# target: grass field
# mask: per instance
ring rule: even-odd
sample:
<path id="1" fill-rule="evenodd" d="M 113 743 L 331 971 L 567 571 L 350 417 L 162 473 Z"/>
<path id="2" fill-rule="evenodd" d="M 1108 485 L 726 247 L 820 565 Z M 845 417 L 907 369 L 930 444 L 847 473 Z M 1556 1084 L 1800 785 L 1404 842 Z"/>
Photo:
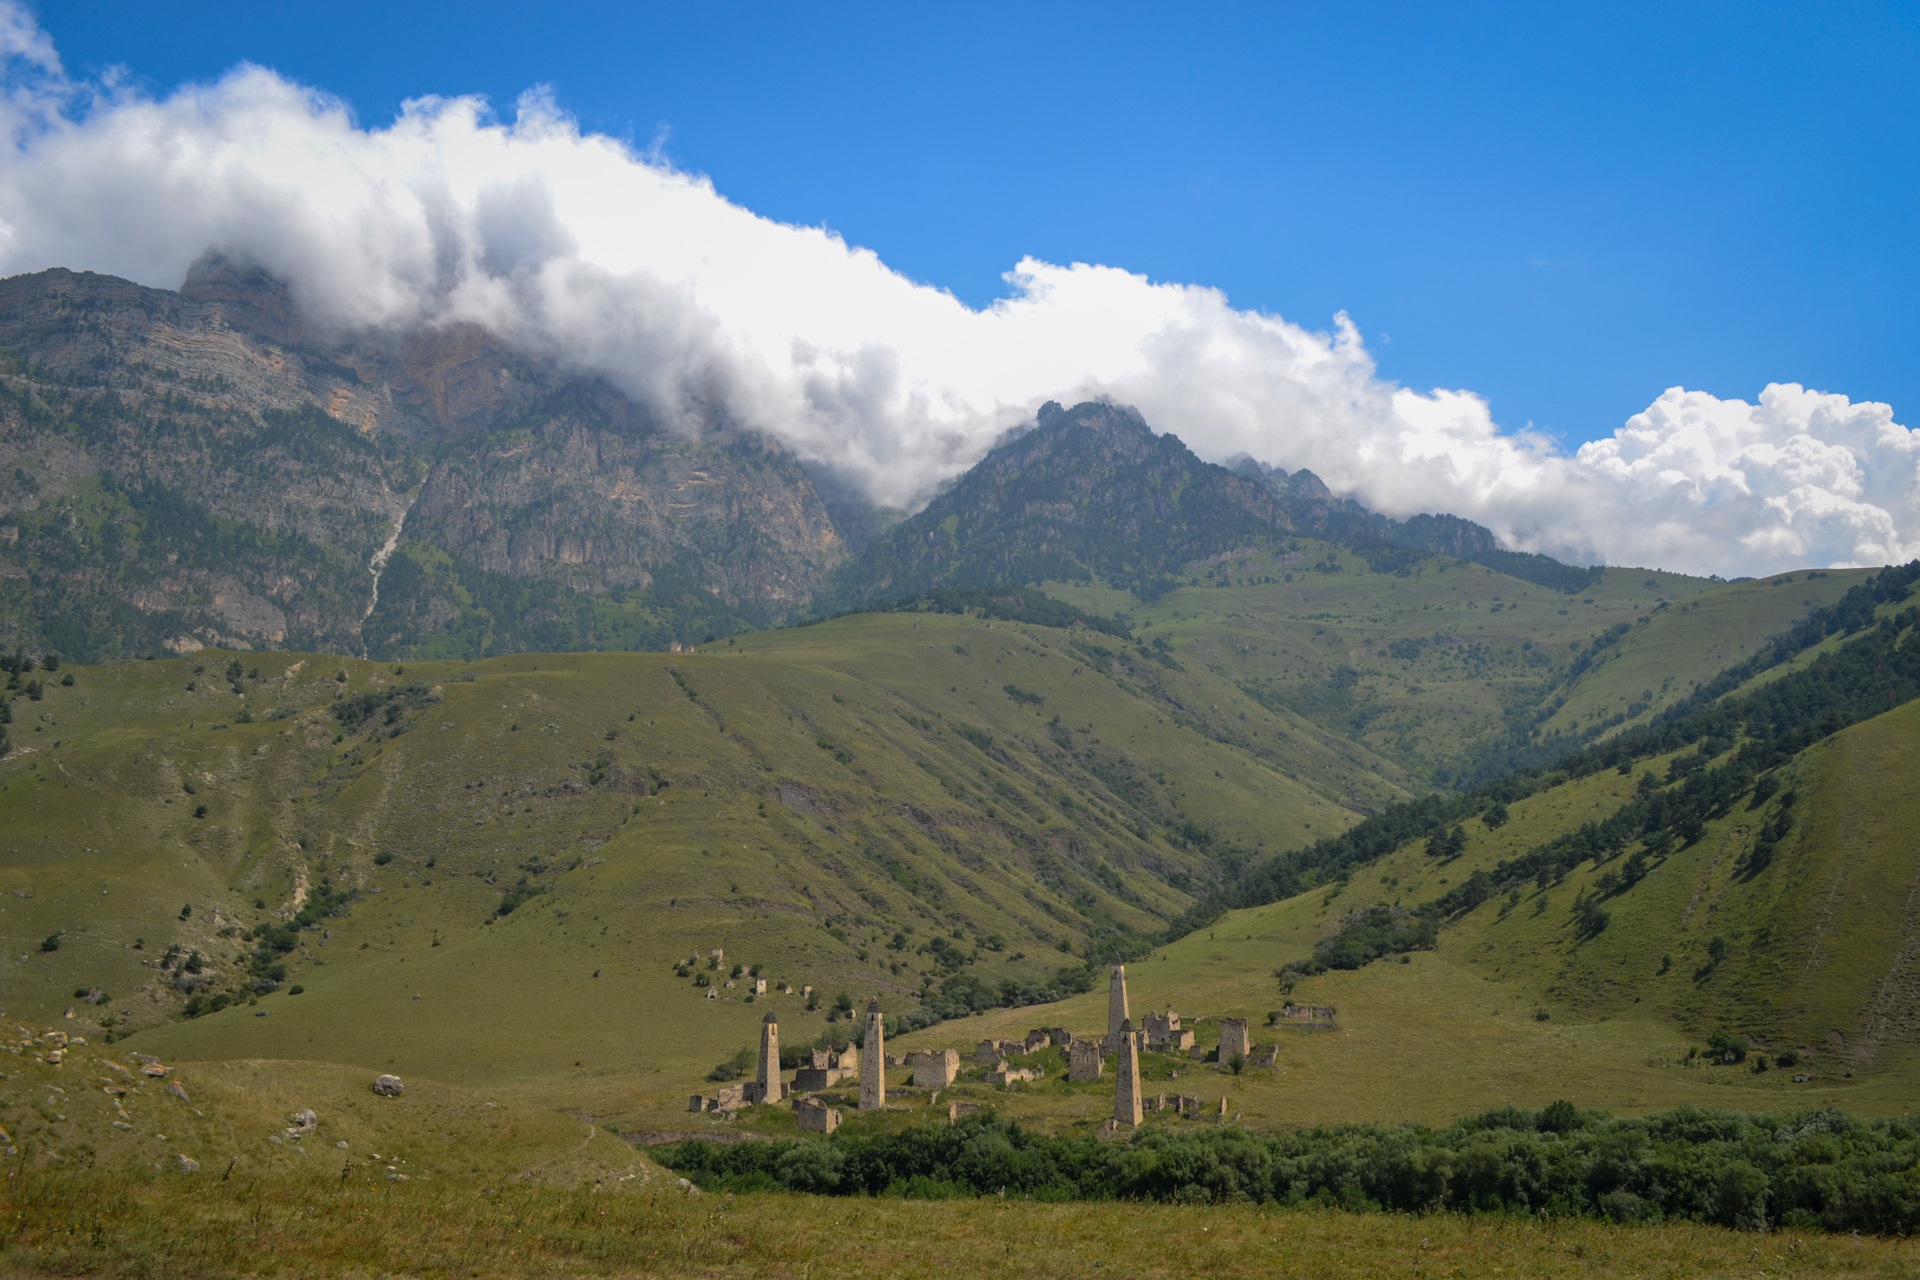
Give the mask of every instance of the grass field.
<path id="1" fill-rule="evenodd" d="M 1209 1276 L 1367 1277 L 1432 1276 L 1905 1276 L 1920 1257 L 1913 1242 L 1783 1234 L 1760 1236 L 1700 1226 L 1618 1227 L 1589 1223 L 1349 1214 L 1335 1211 L 1103 1204 L 1037 1205 L 991 1199 L 963 1202 L 827 1201 L 777 1194 L 687 1197 L 654 1178 L 639 1190 L 486 1188 L 438 1183 L 308 1183 L 238 1177 L 228 1183 L 154 1179 L 131 1184 L 75 1175 L 33 1175 L 0 1191 L 6 1221 L 0 1255 L 10 1273 L 106 1276 L 399 1275 L 523 1276 L 534 1273 L 597 1276 L 941 1277 L 962 1270 L 1012 1277 Z"/>
<path id="2" fill-rule="evenodd" d="M 14 703 L 13 752 L 0 763 L 0 1010 L 90 1040 L 61 1066 L 0 1060 L 0 1123 L 28 1181 L 14 1181 L 13 1269 L 129 1273 L 143 1248 L 198 1273 L 240 1270 L 264 1247 L 289 1270 L 804 1274 L 808 1258 L 899 1273 L 976 1261 L 1007 1271 L 1258 1269 L 1302 1274 L 1727 1272 L 1755 1246 L 1714 1231 L 1087 1205 L 820 1204 L 786 1196 L 687 1199 L 620 1132 L 797 1133 L 784 1107 L 725 1119 L 684 1109 L 772 1010 L 788 1044 L 834 1030 L 833 996 L 904 1012 L 952 975 L 1033 984 L 1179 912 L 1232 861 L 1306 843 L 1410 793 L 1504 726 L 1649 715 L 1860 575 L 1728 585 L 1613 571 L 1575 601 L 1456 564 L 1403 577 L 1275 564 L 1233 566 L 1132 611 L 1139 642 L 957 615 L 869 615 L 737 639 L 699 654 L 590 654 L 388 666 L 313 655 L 212 654 L 94 669 Z M 1846 729 L 1782 770 L 1800 821 L 1764 873 L 1742 869 L 1764 811 L 1737 807 L 1608 903 L 1610 927 L 1578 937 L 1571 905 L 1611 868 L 1589 865 L 1449 922 L 1436 949 L 1283 984 L 1276 974 L 1365 906 L 1414 905 L 1625 801 L 1661 758 L 1539 791 L 1445 862 L 1412 844 L 1334 884 L 1219 920 L 1128 965 L 1133 1012 L 1175 1008 L 1209 1045 L 1223 1016 L 1247 1017 L 1281 1057 L 1272 1071 L 1145 1055 L 1148 1093 L 1186 1094 L 1262 1130 L 1351 1121 L 1442 1123 L 1504 1103 L 1574 1102 L 1632 1114 L 1685 1102 L 1751 1111 L 1829 1103 L 1860 1114 L 1912 1113 L 1920 1099 L 1909 768 L 1920 717 L 1911 706 Z M 1048 1131 L 1085 1132 L 1111 1114 L 1111 1084 L 1068 1086 L 1059 1053 L 1027 1058 L 1046 1078 L 1008 1091 L 968 1077 L 935 1099 L 895 1070 L 893 1106 L 847 1126 L 908 1126 L 970 1099 Z M 1104 1030 L 1103 982 L 1083 996 L 940 1023 L 889 1047 L 960 1046 L 1041 1026 Z M 358 896 L 299 935 L 275 990 L 251 991 L 246 930 L 287 920 L 329 888 Z M 1816 1242 L 1777 1260 L 1810 1274 L 1892 1274 L 1911 1261 L 1898 1247 Z M 1717 1029 L 1801 1058 L 1792 1071 L 1708 1064 L 1694 1052 Z M 160 1056 L 190 1101 L 93 1064 L 110 1047 Z M 1334 1008 L 1331 1028 L 1261 1028 L 1288 999 Z M 1574 679 L 1569 657 L 1621 620 L 1628 632 Z M 156 1246 L 154 1222 L 200 1214 L 209 1230 Z M 773 992 L 721 987 L 735 963 L 759 966 Z M 235 1003 L 194 1019 L 181 1014 L 194 985 Z M 412 1195 L 457 1229 L 436 1235 L 400 1206 Z M 198 1197 L 168 1170 L 180 1153 L 202 1161 Z M 376 1071 L 407 1078 L 403 1100 L 371 1096 Z M 316 1109 L 323 1132 L 288 1140 L 289 1116 Z M 1085 608 L 1110 613 L 1113 593 L 1061 588 Z M 615 1231 L 575 1220 L 606 1196 Z M 82 1242 L 59 1216 L 95 1212 Z"/>

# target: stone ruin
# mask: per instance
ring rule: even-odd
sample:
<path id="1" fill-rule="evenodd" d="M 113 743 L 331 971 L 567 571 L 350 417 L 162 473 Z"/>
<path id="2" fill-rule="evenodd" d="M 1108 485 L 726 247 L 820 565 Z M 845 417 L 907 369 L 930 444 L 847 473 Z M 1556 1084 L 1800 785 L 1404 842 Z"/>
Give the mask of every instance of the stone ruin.
<path id="1" fill-rule="evenodd" d="M 1110 970 L 1108 1025 L 1106 1039 L 1106 1052 L 1113 1053 L 1118 1051 L 1123 1025 L 1130 1027 L 1124 965 L 1116 958 Z"/>
<path id="2" fill-rule="evenodd" d="M 831 1134 L 840 1126 L 842 1114 L 839 1109 L 830 1107 L 818 1099 L 809 1097 L 796 1100 L 795 1106 L 799 1127 L 802 1131 Z"/>
<path id="3" fill-rule="evenodd" d="M 1100 1043 L 1093 1041 L 1076 1041 L 1069 1047 L 1069 1082 L 1074 1083 L 1085 1083 L 1097 1081 L 1102 1078 L 1104 1066 Z"/>
<path id="4" fill-rule="evenodd" d="M 1279 1046 L 1276 1044 L 1255 1046 L 1247 1058 L 1247 1065 L 1251 1067 L 1272 1069 L 1279 1065 Z"/>
<path id="5" fill-rule="evenodd" d="M 950 1086 L 957 1077 L 960 1069 L 960 1058 L 957 1050 L 947 1049 L 907 1054 L 913 1069 L 913 1087 L 938 1089 Z"/>
<path id="6" fill-rule="evenodd" d="M 810 1052 L 805 1064 L 797 1072 L 790 1089 L 795 1092 L 804 1092 L 822 1090 L 859 1075 L 861 1059 L 860 1050 L 850 1043 L 843 1050 L 815 1049 Z"/>
<path id="7" fill-rule="evenodd" d="M 884 1035 L 884 1016 L 877 999 L 870 1002 L 866 1012 L 866 1032 L 860 1070 L 860 1098 L 859 1107 L 862 1111 L 884 1109 L 886 1098 Z"/>
<path id="8" fill-rule="evenodd" d="M 1220 1022 L 1220 1036 L 1218 1060 L 1224 1063 L 1235 1057 L 1246 1058 L 1251 1056 L 1252 1046 L 1246 1018 L 1223 1018 Z"/>
<path id="9" fill-rule="evenodd" d="M 1114 1120 L 1117 1125 L 1136 1127 L 1142 1122 L 1142 1112 L 1137 1045 L 1131 1020 L 1123 1020 L 1118 1041 L 1120 1047 L 1116 1057 L 1116 1087 Z"/>
<path id="10" fill-rule="evenodd" d="M 769 1012 L 763 1020 L 755 1080 L 743 1086 L 748 1104 L 777 1103 L 787 1096 L 787 1086 L 781 1079 L 777 1016 Z"/>
<path id="11" fill-rule="evenodd" d="M 809 1092 L 831 1088 L 842 1079 L 843 1073 L 836 1063 L 836 1056 L 827 1050 L 817 1049 L 811 1052 L 806 1064 L 798 1070 L 792 1083 L 793 1090 L 797 1092 Z"/>
<path id="12" fill-rule="evenodd" d="M 956 1123 L 962 1117 L 980 1114 L 983 1109 L 982 1104 L 973 1102 L 951 1102 L 948 1109 L 948 1117 L 950 1125 Z"/>
<path id="13" fill-rule="evenodd" d="M 1334 1007 L 1290 1002 L 1269 1019 L 1274 1026 L 1284 1025 L 1322 1029 L 1332 1029 L 1336 1024 Z"/>
<path id="14" fill-rule="evenodd" d="M 1180 1016 L 1170 1008 L 1165 1014 L 1148 1013 L 1145 1018 L 1144 1033 L 1148 1047 L 1162 1052 L 1187 1052 L 1194 1046 L 1194 1034 L 1192 1030 L 1182 1028 Z"/>
<path id="15" fill-rule="evenodd" d="M 747 1084 L 723 1085 L 717 1094 L 712 1096 L 690 1095 L 688 1110 L 694 1112 L 730 1113 L 746 1105 Z"/>
<path id="16" fill-rule="evenodd" d="M 1032 1069 L 1011 1067 L 1006 1061 L 1000 1060 L 983 1077 L 984 1083 L 991 1085 L 1009 1086 L 1013 1084 L 1038 1079 L 1041 1073 Z"/>

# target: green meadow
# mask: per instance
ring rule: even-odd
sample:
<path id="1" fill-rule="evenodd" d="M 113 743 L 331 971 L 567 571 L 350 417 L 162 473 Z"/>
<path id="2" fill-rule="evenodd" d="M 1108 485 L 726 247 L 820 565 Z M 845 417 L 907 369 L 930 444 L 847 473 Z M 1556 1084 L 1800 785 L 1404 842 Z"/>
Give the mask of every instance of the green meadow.
<path id="1" fill-rule="evenodd" d="M 990 1261 L 996 1231 L 1049 1236 L 1002 1270 L 1086 1271 L 1101 1241 L 1179 1234 L 1154 1267 L 1289 1265 L 1307 1274 L 1369 1274 L 1416 1265 L 1408 1239 L 1442 1240 L 1460 1274 L 1566 1274 L 1595 1262 L 1717 1273 L 1738 1250 L 1704 1227 L 1563 1228 L 1222 1208 L 1201 1220 L 1237 1242 L 1229 1253 L 1192 1253 L 1194 1220 L 1169 1207 L 813 1204 L 773 1192 L 721 1206 L 683 1192 L 645 1153 L 648 1134 L 797 1135 L 790 1110 L 689 1114 L 686 1102 L 776 1014 L 786 1044 L 845 1037 L 844 1009 L 877 997 L 893 1017 L 970 992 L 978 1011 L 896 1037 L 888 1048 L 960 1047 L 1041 1027 L 1104 1031 L 1107 958 L 1124 949 L 1132 1011 L 1176 1010 L 1209 1048 L 1224 1017 L 1244 1017 L 1280 1053 L 1273 1069 L 1145 1054 L 1148 1095 L 1199 1096 L 1204 1122 L 1153 1111 L 1148 1125 L 1237 1124 L 1264 1131 L 1363 1121 L 1438 1125 L 1503 1104 L 1537 1108 L 1559 1098 L 1625 1115 L 1685 1104 L 1752 1112 L 1831 1106 L 1864 1116 L 1916 1109 L 1911 752 L 1920 721 L 1912 703 L 1844 728 L 1779 767 L 1798 822 L 1759 871 L 1748 856 L 1773 808 L 1734 806 L 1624 889 L 1593 863 L 1505 892 L 1444 923 L 1435 947 L 1302 977 L 1316 944 L 1375 906 L 1405 911 L 1628 801 L 1670 756 L 1543 786 L 1442 857 L 1417 839 L 1350 873 L 1152 946 L 1153 936 L 1242 865 L 1310 842 L 1532 744 L 1593 741 L 1640 726 L 1866 576 L 1854 571 L 1728 584 L 1613 568 L 1575 598 L 1441 557 L 1389 575 L 1334 547 L 1301 542 L 1296 550 L 1222 558 L 1150 603 L 1094 585 L 1050 588 L 1091 615 L 1125 614 L 1131 637 L 965 614 L 883 612 L 734 637 L 695 652 L 537 655 L 393 665 L 312 654 L 212 652 L 41 675 L 39 700 L 17 693 L 0 775 L 0 1005 L 8 1024 L 85 1038 L 57 1068 L 37 1040 L 0 1071 L 0 1114 L 21 1173 L 9 1256 L 17 1268 L 129 1275 L 154 1223 L 184 1211 L 221 1223 L 311 1182 L 368 1225 L 351 1246 L 326 1239 L 322 1201 L 260 1229 L 290 1271 L 505 1271 L 537 1261 L 593 1273 L 794 1273 L 831 1215 L 854 1215 L 870 1240 L 920 1232 L 911 1263 L 884 1249 L 841 1270 Z M 896 1067 L 888 1112 L 846 1115 L 847 1132 L 944 1120 L 949 1102 L 972 1101 L 1047 1132 L 1085 1133 L 1111 1114 L 1111 1084 L 1068 1085 L 1060 1052 L 1020 1059 L 1042 1078 L 1005 1090 L 968 1074 L 934 1098 Z M 1908 1264 L 1898 1247 L 1817 1244 L 1795 1264 L 1808 1274 L 1874 1274 Z M 71 1195 L 111 1170 L 118 1179 L 96 1244 L 54 1246 Z M 657 1255 L 579 1228 L 585 1194 L 655 1234 Z M 167 1063 L 190 1103 L 145 1080 L 127 1096 L 102 1093 L 134 1053 Z M 184 1210 L 172 1162 L 183 1154 L 232 1179 Z M 420 1262 L 407 1196 L 463 1227 Z M 234 1258 L 167 1245 L 175 1270 L 245 1270 Z M 498 1237 L 481 1191 L 512 1199 L 525 1237 Z M 1577 904 L 1604 896 L 1611 923 L 1587 933 Z M 309 1107 L 324 1131 L 290 1139 L 287 1117 Z M 1331 1011 L 1311 1026 L 1276 1017 L 1291 1002 Z M 407 1080 L 402 1100 L 370 1094 L 381 1071 Z M 1742 1040 L 1738 1063 L 1707 1050 L 1716 1033 Z"/>

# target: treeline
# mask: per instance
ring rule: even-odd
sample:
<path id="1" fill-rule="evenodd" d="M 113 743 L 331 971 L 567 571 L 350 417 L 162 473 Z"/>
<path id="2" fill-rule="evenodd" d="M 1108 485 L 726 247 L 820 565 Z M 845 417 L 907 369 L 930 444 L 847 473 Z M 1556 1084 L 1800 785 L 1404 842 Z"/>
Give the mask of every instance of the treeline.
<path id="1" fill-rule="evenodd" d="M 1450 798 L 1436 793 L 1390 806 L 1341 833 L 1257 863 L 1169 924 L 1169 940 L 1203 927 L 1228 910 L 1277 902 L 1340 877 L 1417 839 L 1429 839 L 1478 814 L 1504 812 L 1507 805 L 1562 782 L 1658 755 L 1695 748 L 1686 762 L 1676 762 L 1686 785 L 1651 797 L 1644 795 L 1603 824 L 1590 824 L 1523 858 L 1531 869 L 1504 863 L 1505 880 L 1536 873 L 1551 860 L 1563 866 L 1664 830 L 1682 839 L 1750 787 L 1758 774 L 1844 726 L 1920 697 L 1920 645 L 1900 643 L 1903 631 L 1920 621 L 1920 610 L 1911 608 L 1873 624 L 1877 605 L 1903 599 L 1920 575 L 1920 560 L 1884 571 L 1850 590 L 1836 606 L 1815 612 L 1791 634 L 1817 642 L 1840 631 L 1870 629 L 1808 665 L 1736 699 L 1700 692 L 1655 723 L 1543 765 L 1522 768 Z M 1457 888 L 1443 914 L 1455 914 L 1503 881 L 1502 872 L 1482 873 Z M 1742 741 L 1735 758 L 1719 769 L 1689 775 Z M 1772 656 L 1792 641 L 1783 638 L 1763 652 Z M 1784 660 L 1769 659 L 1741 681 Z"/>
<path id="2" fill-rule="evenodd" d="M 1801 622 L 1772 639 L 1770 643 L 1742 662 L 1726 669 L 1693 696 L 1694 705 L 1711 701 L 1740 686 L 1754 676 L 1791 660 L 1794 656 L 1836 634 L 1851 634 L 1873 623 L 1878 606 L 1903 600 L 1920 577 L 1920 559 L 1904 565 L 1888 568 L 1848 590 L 1836 604 L 1812 609 Z"/>
<path id="3" fill-rule="evenodd" d="M 992 1116 L 884 1133 L 843 1131 L 823 1141 L 751 1141 L 725 1147 L 694 1139 L 655 1150 L 661 1162 L 710 1191 L 785 1190 L 825 1195 L 948 1198 L 996 1195 L 1047 1201 L 1255 1202 L 1415 1213 L 1436 1211 L 1602 1217 L 1624 1222 L 1697 1221 L 1753 1230 L 1771 1227 L 1905 1234 L 1920 1228 L 1920 1123 L 1907 1119 L 1861 1120 L 1831 1109 L 1749 1115 L 1684 1107 L 1643 1117 L 1618 1119 L 1562 1101 L 1537 1111 L 1505 1107 L 1440 1128 L 1356 1124 L 1265 1136 L 1234 1127 L 1147 1126 L 1126 1143 L 1041 1135 Z"/>
<path id="4" fill-rule="evenodd" d="M 1655 726 L 1686 718 L 1766 671 L 1772 670 L 1834 635 L 1850 635 L 1872 624 L 1880 606 L 1904 600 L 1920 576 L 1920 560 L 1886 569 L 1854 587 L 1832 605 L 1811 609 L 1799 623 L 1772 638 L 1746 660 L 1732 665 L 1656 718 Z M 1577 735 L 1561 732 L 1539 740 L 1528 741 L 1525 730 L 1517 730 L 1513 737 L 1483 754 L 1469 776 L 1458 779 L 1463 783 L 1482 782 L 1532 768 L 1561 767 L 1566 759 L 1578 754 Z M 1591 666 L 1601 650 L 1618 642 L 1630 628 L 1618 623 L 1577 658 L 1563 678 L 1569 682 Z M 1589 726 L 1591 736 L 1620 720 Z"/>
<path id="5" fill-rule="evenodd" d="M 1032 587 L 1002 587 L 989 589 L 941 588 L 919 594 L 889 605 L 890 612 L 929 612 L 951 614 L 978 613 L 987 618 L 1069 630 L 1077 626 L 1124 639 L 1131 639 L 1131 632 L 1120 618 L 1094 615 Z"/>

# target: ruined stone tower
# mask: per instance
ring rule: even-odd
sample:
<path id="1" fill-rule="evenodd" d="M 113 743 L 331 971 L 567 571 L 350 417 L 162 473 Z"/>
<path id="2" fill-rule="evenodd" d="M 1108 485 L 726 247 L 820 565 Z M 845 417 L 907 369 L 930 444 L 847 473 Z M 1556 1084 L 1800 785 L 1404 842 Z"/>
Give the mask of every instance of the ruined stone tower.
<path id="1" fill-rule="evenodd" d="M 1116 1125 L 1137 1127 L 1141 1124 L 1143 1116 L 1139 1074 L 1137 1043 L 1130 1020 L 1124 1019 L 1116 1037 L 1116 1087 L 1114 1121 Z"/>
<path id="2" fill-rule="evenodd" d="M 757 1071 L 750 1101 L 757 1103 L 777 1103 L 782 1099 L 784 1090 L 782 1086 L 778 1029 L 776 1014 L 770 1012 L 765 1016 L 760 1041 Z"/>
<path id="3" fill-rule="evenodd" d="M 886 1096 L 883 1014 L 877 1000 L 870 1001 L 866 1015 L 865 1039 L 860 1057 L 860 1095 L 859 1108 L 864 1111 L 884 1108 Z"/>
<path id="4" fill-rule="evenodd" d="M 1109 1009 L 1109 1019 L 1106 1045 L 1108 1052 L 1118 1052 L 1122 1025 L 1128 1022 L 1129 1016 L 1125 979 L 1125 970 L 1117 955 L 1110 972 Z"/>

